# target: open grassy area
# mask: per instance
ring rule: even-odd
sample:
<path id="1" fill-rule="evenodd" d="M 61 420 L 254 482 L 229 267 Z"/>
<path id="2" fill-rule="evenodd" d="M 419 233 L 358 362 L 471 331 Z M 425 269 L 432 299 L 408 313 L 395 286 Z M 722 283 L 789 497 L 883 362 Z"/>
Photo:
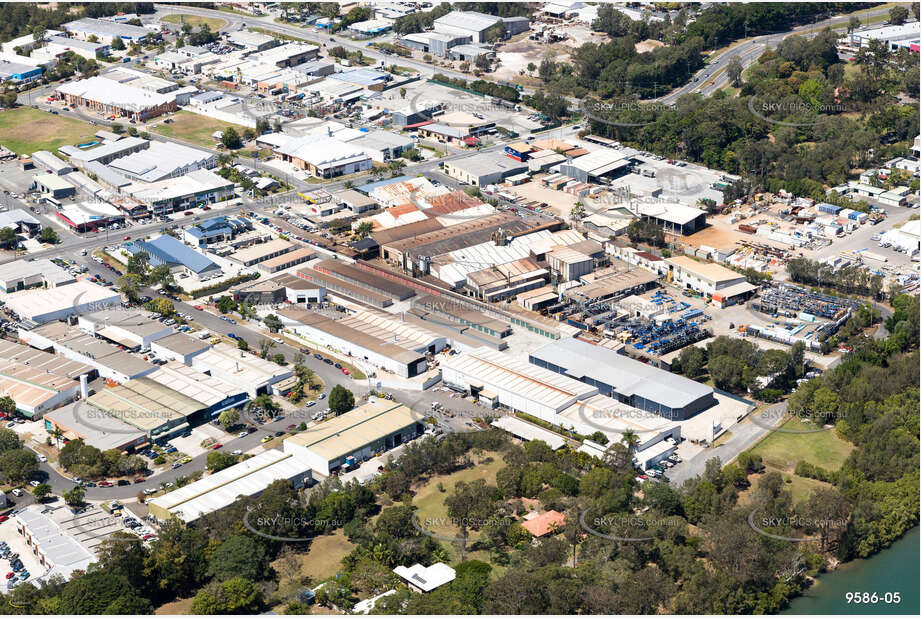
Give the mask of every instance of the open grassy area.
<path id="1" fill-rule="evenodd" d="M 765 473 L 773 471 L 781 472 L 785 481 L 789 480 L 789 483 L 785 483 L 784 488 L 791 491 L 794 504 L 806 501 L 814 490 L 821 487 L 830 488 L 830 484 L 817 480 L 784 473 L 772 467 L 768 466 L 765 470 Z M 744 505 L 749 504 L 752 496 L 763 475 L 754 475 L 750 477 L 749 476 L 752 486 L 739 494 L 739 504 Z"/>
<path id="2" fill-rule="evenodd" d="M 155 610 L 155 614 L 160 615 L 187 615 L 191 614 L 191 607 L 194 600 L 194 596 L 187 599 L 181 599 L 169 602 L 161 606 Z"/>
<path id="3" fill-rule="evenodd" d="M 781 427 L 789 431 L 776 431 L 769 434 L 752 449 L 753 453 L 760 455 L 766 465 L 787 473 L 792 473 L 798 461 L 803 460 L 828 470 L 838 470 L 853 449 L 853 445 L 838 437 L 833 430 L 806 433 L 805 431 L 815 427 L 792 418 Z"/>
<path id="4" fill-rule="evenodd" d="M 206 23 L 212 31 L 216 31 L 227 25 L 227 21 L 223 19 L 214 17 L 205 17 L 186 14 L 170 14 L 162 17 L 162 21 L 179 25 L 181 16 L 183 23 L 188 24 L 194 28 L 198 28 Z"/>
<path id="5" fill-rule="evenodd" d="M 220 121 L 201 115 L 182 110 L 173 115 L 173 122 L 166 124 L 161 121 L 151 131 L 165 136 L 187 141 L 204 147 L 213 148 L 216 142 L 212 135 L 215 131 L 222 131 L 231 126 L 240 134 L 247 128 L 240 125 Z"/>
<path id="6" fill-rule="evenodd" d="M 19 154 L 31 154 L 39 149 L 54 152 L 63 145 L 84 143 L 92 140 L 97 128 L 87 123 L 27 107 L 21 107 L 0 112 L 0 144 Z"/>
<path id="7" fill-rule="evenodd" d="M 306 575 L 310 577 L 312 581 L 319 581 L 336 575 L 341 570 L 340 561 L 353 550 L 355 545 L 346 538 L 341 528 L 333 534 L 317 537 L 311 542 L 309 550 L 296 556 L 300 563 L 298 570 L 300 576 Z M 280 565 L 273 564 L 277 570 Z"/>

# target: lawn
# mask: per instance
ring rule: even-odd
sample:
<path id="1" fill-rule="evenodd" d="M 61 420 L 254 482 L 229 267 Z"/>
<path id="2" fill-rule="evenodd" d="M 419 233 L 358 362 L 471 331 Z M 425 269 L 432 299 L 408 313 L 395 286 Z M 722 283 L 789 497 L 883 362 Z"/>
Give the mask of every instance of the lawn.
<path id="1" fill-rule="evenodd" d="M 828 488 L 832 487 L 830 484 L 817 480 L 784 473 L 772 467 L 767 466 L 764 473 L 776 471 L 781 473 L 785 481 L 789 480 L 789 483 L 785 483 L 784 489 L 791 491 L 794 504 L 800 503 L 808 499 L 814 489 L 821 488 Z M 744 505 L 750 503 L 751 498 L 761 478 L 763 478 L 763 474 L 750 476 L 751 487 L 739 493 L 739 504 Z"/>
<path id="2" fill-rule="evenodd" d="M 470 482 L 481 478 L 491 485 L 495 485 L 497 472 L 506 465 L 502 459 L 501 453 L 493 452 L 484 452 L 473 466 L 447 475 L 436 475 L 417 489 L 413 504 L 418 508 L 417 513 L 418 519 L 424 528 L 440 535 L 452 537 L 460 534 L 459 528 L 447 522 L 448 516 L 444 501 L 459 481 Z M 445 542 L 441 543 L 449 548 L 455 558 L 459 559 L 457 544 Z M 482 532 L 470 531 L 468 545 L 480 536 Z M 438 486 L 440 482 L 446 491 L 439 491 Z M 472 552 L 467 557 L 475 557 L 478 552 Z M 492 457 L 492 462 L 483 463 L 485 459 Z"/>
<path id="3" fill-rule="evenodd" d="M 187 141 L 203 147 L 213 148 L 216 142 L 212 135 L 215 131 L 222 131 L 229 127 L 233 127 L 241 135 L 246 128 L 240 125 L 219 121 L 205 116 L 182 110 L 177 112 L 173 117 L 173 122 L 166 124 L 161 121 L 151 131 L 165 136 Z"/>
<path id="4" fill-rule="evenodd" d="M 194 596 L 187 599 L 181 599 L 169 602 L 161 606 L 155 610 L 155 614 L 160 615 L 187 615 L 191 614 L 191 607 L 194 600 Z"/>
<path id="5" fill-rule="evenodd" d="M 228 22 L 224 19 L 213 17 L 205 17 L 186 14 L 170 14 L 162 17 L 162 21 L 179 25 L 181 16 L 183 23 L 188 24 L 194 28 L 199 28 L 206 23 L 212 31 L 216 31 L 226 26 Z"/>
<path id="6" fill-rule="evenodd" d="M 92 140 L 97 128 L 84 122 L 27 107 L 21 107 L 0 112 L 0 144 L 19 154 L 31 154 L 36 151 L 43 150 L 54 152 L 61 146 L 88 142 Z"/>
<path id="7" fill-rule="evenodd" d="M 298 571 L 301 576 L 305 575 L 310 577 L 312 581 L 320 581 L 336 575 L 341 570 L 340 561 L 353 550 L 355 545 L 346 538 L 341 528 L 333 534 L 316 537 L 311 543 L 309 549 L 306 553 L 299 553 L 296 557 L 300 563 Z M 280 564 L 273 564 L 273 568 L 281 572 Z"/>
<path id="8" fill-rule="evenodd" d="M 814 426 L 803 423 L 798 419 L 791 419 L 781 427 L 787 431 L 774 431 L 756 445 L 751 451 L 761 456 L 765 465 L 773 467 L 787 473 L 792 473 L 798 461 L 803 460 L 831 471 L 838 470 L 853 449 L 853 445 L 838 437 L 833 430 L 806 433 L 804 430 L 812 429 Z"/>

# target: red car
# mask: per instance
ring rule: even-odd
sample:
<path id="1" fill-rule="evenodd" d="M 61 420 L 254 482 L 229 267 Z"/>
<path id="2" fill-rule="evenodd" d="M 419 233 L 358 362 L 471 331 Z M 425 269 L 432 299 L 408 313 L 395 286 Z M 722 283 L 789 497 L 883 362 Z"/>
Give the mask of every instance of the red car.
<path id="1" fill-rule="evenodd" d="M 142 540 L 148 540 L 154 538 L 154 535 L 152 534 L 147 534 L 142 537 Z"/>
<path id="2" fill-rule="evenodd" d="M 104 480 L 99 482 L 96 484 L 100 487 L 111 487 L 114 485 L 111 481 Z"/>
<path id="3" fill-rule="evenodd" d="M 131 236 L 129 235 L 125 235 L 123 238 L 124 241 L 127 241 L 131 239 Z"/>
<path id="4" fill-rule="evenodd" d="M 343 373 L 346 375 L 350 375 L 350 371 L 348 369 L 344 368 L 341 369 L 342 373 Z"/>
<path id="5" fill-rule="evenodd" d="M 222 447 L 224 445 L 221 443 L 215 443 L 211 448 L 211 450 L 216 450 Z"/>
<path id="6" fill-rule="evenodd" d="M 138 477 L 134 479 L 134 483 L 137 484 L 145 482 L 147 480 L 143 477 Z"/>
<path id="7" fill-rule="evenodd" d="M 10 518 L 6 515 L 0 515 L 0 523 L 7 521 Z"/>
<path id="8" fill-rule="evenodd" d="M 194 305 L 193 308 L 197 310 L 202 311 L 204 310 L 203 306 L 199 305 Z"/>
<path id="9" fill-rule="evenodd" d="M 6 574 L 6 579 L 8 579 L 8 580 L 14 577 L 16 574 L 15 572 L 11 571 Z"/>
<path id="10" fill-rule="evenodd" d="M 292 424 L 286 427 L 286 429 L 290 431 L 296 428 L 296 425 L 294 424 Z"/>

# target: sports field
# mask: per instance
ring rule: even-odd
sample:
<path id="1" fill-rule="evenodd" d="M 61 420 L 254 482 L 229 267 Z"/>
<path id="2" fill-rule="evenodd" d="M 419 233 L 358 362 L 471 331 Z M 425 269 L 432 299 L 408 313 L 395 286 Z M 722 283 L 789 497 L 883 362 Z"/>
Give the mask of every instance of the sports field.
<path id="1" fill-rule="evenodd" d="M 28 107 L 20 107 L 15 109 L 0 111 L 0 144 L 18 154 L 31 154 L 36 151 L 43 150 L 54 152 L 63 145 L 72 145 L 91 141 L 98 128 L 84 122 Z"/>

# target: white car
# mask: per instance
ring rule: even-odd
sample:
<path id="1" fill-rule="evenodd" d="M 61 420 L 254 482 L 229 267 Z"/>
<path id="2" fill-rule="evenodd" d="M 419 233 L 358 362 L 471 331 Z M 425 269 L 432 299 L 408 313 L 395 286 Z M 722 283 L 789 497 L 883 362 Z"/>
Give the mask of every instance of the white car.
<path id="1" fill-rule="evenodd" d="M 244 454 L 243 453 L 243 451 L 239 449 L 232 451 L 232 455 L 236 455 L 235 456 Z"/>
<path id="2" fill-rule="evenodd" d="M 247 431 L 241 431 L 241 432 L 237 434 L 239 435 L 236 437 L 241 438 L 245 437 L 249 434 L 248 433 Z"/>
<path id="3" fill-rule="evenodd" d="M 43 455 L 39 455 L 38 458 L 40 462 L 44 463 L 48 461 L 47 457 Z"/>
<path id="4" fill-rule="evenodd" d="M 34 487 L 38 487 L 41 483 L 39 481 L 33 480 L 29 482 L 30 485 Z"/>
<path id="5" fill-rule="evenodd" d="M 272 339 L 275 343 L 280 344 L 284 343 L 283 342 L 282 338 L 276 337 Z"/>

